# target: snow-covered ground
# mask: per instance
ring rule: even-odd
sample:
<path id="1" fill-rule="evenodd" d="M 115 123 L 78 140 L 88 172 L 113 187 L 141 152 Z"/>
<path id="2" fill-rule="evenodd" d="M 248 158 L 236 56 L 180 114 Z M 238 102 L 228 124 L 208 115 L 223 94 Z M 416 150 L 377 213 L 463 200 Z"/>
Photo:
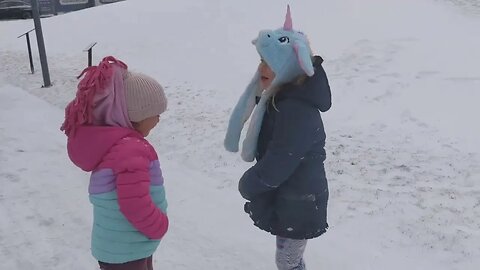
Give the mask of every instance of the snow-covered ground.
<path id="1" fill-rule="evenodd" d="M 259 59 L 250 41 L 260 29 L 281 26 L 287 1 L 235 1 L 201 0 L 169 1 L 135 0 L 77 12 L 42 20 L 54 87 L 40 89 L 42 82 L 39 61 L 35 59 L 37 73 L 30 76 L 25 41 L 15 37 L 33 27 L 29 21 L 0 22 L 0 215 L 0 269 L 95 269 L 95 261 L 89 254 L 90 210 L 87 195 L 87 175 L 72 166 L 65 153 L 65 137 L 59 130 L 64 108 L 75 92 L 76 77 L 86 65 L 86 54 L 81 50 L 92 41 L 100 42 L 94 50 L 95 61 L 110 53 L 126 62 L 133 69 L 156 77 L 166 88 L 170 108 L 150 139 L 157 148 L 165 172 L 172 227 L 155 256 L 157 269 L 273 269 L 274 239 L 257 230 L 242 211 L 242 200 L 236 190 L 238 178 L 249 165 L 240 161 L 240 157 L 223 151 L 222 142 L 230 110 L 254 71 Z M 471 1 L 405 0 L 365 0 L 309 1 L 291 2 L 294 27 L 304 30 L 309 36 L 315 51 L 323 56 L 333 93 L 333 108 L 323 115 L 327 133 L 327 171 L 331 193 L 329 209 L 330 230 L 322 237 L 309 243 L 305 258 L 310 269 L 478 269 L 480 265 L 480 126 L 478 119 L 480 112 L 480 16 L 449 3 L 476 3 Z"/>

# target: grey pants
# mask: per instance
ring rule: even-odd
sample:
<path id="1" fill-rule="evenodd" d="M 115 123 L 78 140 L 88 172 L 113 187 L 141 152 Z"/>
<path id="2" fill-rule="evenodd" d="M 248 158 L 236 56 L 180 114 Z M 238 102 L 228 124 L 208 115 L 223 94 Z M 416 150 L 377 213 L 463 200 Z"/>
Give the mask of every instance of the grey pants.
<path id="1" fill-rule="evenodd" d="M 276 260 L 277 268 L 280 270 L 305 270 L 306 268 L 305 263 L 303 259 L 303 255 L 307 244 L 307 240 L 300 240 L 285 238 L 277 236 L 276 243 L 277 241 Z"/>

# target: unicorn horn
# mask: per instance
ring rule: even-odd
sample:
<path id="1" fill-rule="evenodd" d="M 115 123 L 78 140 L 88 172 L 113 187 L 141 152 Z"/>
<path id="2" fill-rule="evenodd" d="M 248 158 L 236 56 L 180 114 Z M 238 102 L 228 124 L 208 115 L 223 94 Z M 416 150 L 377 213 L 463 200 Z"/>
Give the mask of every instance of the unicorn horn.
<path id="1" fill-rule="evenodd" d="M 291 6 L 287 5 L 287 11 L 285 20 L 283 28 L 284 30 L 289 31 L 293 30 L 292 20 L 291 16 L 290 7 Z"/>

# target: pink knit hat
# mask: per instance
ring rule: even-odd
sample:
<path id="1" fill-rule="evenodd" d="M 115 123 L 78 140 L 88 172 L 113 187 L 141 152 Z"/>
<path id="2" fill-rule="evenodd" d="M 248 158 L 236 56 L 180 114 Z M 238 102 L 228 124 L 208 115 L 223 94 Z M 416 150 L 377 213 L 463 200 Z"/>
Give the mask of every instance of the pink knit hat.
<path id="1" fill-rule="evenodd" d="M 127 65 L 111 56 L 104 58 L 98 66 L 93 66 L 85 69 L 78 78 L 85 76 L 79 83 L 75 99 L 70 102 L 66 108 L 65 113 L 65 120 L 60 129 L 65 132 L 67 136 L 74 135 L 77 128 L 83 125 L 108 126 L 115 126 L 129 128 L 133 128 L 131 122 L 139 122 L 147 118 L 161 114 L 166 110 L 167 102 L 163 89 L 160 84 L 153 79 L 145 75 L 133 73 L 127 70 Z"/>

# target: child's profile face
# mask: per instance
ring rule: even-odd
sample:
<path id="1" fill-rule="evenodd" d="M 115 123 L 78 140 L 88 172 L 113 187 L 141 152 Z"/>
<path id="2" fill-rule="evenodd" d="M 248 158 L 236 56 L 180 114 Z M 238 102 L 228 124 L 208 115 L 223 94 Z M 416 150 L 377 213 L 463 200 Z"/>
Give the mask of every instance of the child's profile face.
<path id="1" fill-rule="evenodd" d="M 266 89 L 270 86 L 272 82 L 275 77 L 275 75 L 274 73 L 268 65 L 262 58 L 260 63 L 258 69 L 260 73 L 260 81 L 261 87 L 262 89 Z"/>
<path id="2" fill-rule="evenodd" d="M 159 123 L 160 116 L 158 114 L 157 116 L 153 116 L 136 123 L 133 123 L 133 127 L 140 133 L 145 137 L 147 137 L 152 129 Z"/>

